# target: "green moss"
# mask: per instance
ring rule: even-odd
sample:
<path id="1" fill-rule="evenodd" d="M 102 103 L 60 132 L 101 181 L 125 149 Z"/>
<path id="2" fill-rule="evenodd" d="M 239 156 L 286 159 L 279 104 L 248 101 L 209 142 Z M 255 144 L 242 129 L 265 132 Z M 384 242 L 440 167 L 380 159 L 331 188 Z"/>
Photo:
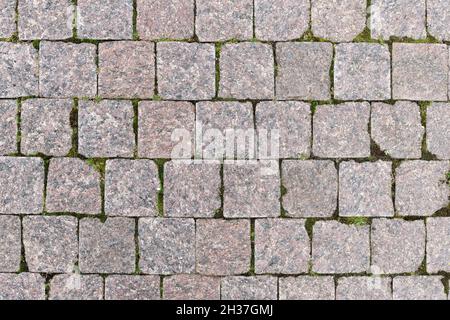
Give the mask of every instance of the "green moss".
<path id="1" fill-rule="evenodd" d="M 315 222 L 316 224 L 316 219 L 312 218 L 307 218 L 305 224 L 305 228 L 310 239 L 312 242 L 313 233 L 313 229 Z"/>
<path id="2" fill-rule="evenodd" d="M 166 162 L 171 161 L 167 159 L 157 159 L 155 160 L 154 160 L 157 166 L 158 170 L 158 174 L 160 185 L 157 196 L 157 202 L 158 216 L 163 217 L 164 215 L 164 166 Z"/>
<path id="3" fill-rule="evenodd" d="M 153 102 L 154 101 L 162 101 L 162 97 L 156 94 L 152 97 Z"/>
<path id="4" fill-rule="evenodd" d="M 222 45 L 222 43 L 216 43 L 215 46 L 215 86 L 216 98 L 218 97 L 219 93 L 219 88 L 221 76 L 220 73 L 220 60 Z"/>
<path id="5" fill-rule="evenodd" d="M 370 224 L 370 219 L 366 217 L 348 217 L 344 218 L 339 218 L 340 222 L 350 225 L 355 225 L 359 226 L 366 225 Z"/>

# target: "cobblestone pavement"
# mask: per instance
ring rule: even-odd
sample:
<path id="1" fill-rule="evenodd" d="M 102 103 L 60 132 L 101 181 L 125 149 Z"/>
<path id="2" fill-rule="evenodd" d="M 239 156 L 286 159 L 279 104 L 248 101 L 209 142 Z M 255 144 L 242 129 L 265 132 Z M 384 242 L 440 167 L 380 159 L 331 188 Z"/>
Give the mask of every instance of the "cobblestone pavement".
<path id="1" fill-rule="evenodd" d="M 450 6 L 448 0 L 195 0 L 0 0 L 0 299 L 448 299 L 450 272 L 450 80 Z"/>

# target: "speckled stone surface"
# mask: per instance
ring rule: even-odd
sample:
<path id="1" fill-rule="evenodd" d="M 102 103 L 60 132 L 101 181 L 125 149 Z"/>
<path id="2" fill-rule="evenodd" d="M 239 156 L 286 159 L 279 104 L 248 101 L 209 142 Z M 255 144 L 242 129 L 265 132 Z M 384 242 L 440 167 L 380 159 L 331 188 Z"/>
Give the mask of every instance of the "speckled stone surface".
<path id="1" fill-rule="evenodd" d="M 45 279 L 41 275 L 33 273 L 22 273 L 18 274 L 10 273 L 0 273 L 0 300 L 45 300 Z"/>
<path id="2" fill-rule="evenodd" d="M 287 277 L 279 279 L 279 300 L 334 300 L 335 294 L 334 279 L 330 276 L 300 276 L 298 277 Z"/>
<path id="3" fill-rule="evenodd" d="M 331 217 L 334 213 L 337 207 L 338 189 L 338 178 L 337 169 L 332 161 L 302 161 L 288 160 L 282 162 L 282 183 L 286 191 L 282 199 L 283 208 L 288 216 L 295 217 Z"/>
<path id="4" fill-rule="evenodd" d="M 423 221 L 405 221 L 398 219 L 391 220 L 385 219 L 374 219 L 372 222 L 371 234 L 372 260 L 372 268 L 375 273 L 386 273 L 390 274 L 411 273 L 418 271 L 425 257 L 425 225 Z"/>
<path id="5" fill-rule="evenodd" d="M 149 98 L 154 95 L 155 75 L 155 55 L 154 51 L 155 45 L 149 42 L 115 41 L 117 42 L 106 42 L 99 44 L 99 63 L 98 92 L 100 96 L 110 98 Z"/>
<path id="6" fill-rule="evenodd" d="M 426 125 L 427 129 L 427 145 L 428 151 L 435 155 L 439 159 L 450 159 L 450 121 L 448 121 L 450 118 L 450 103 L 434 103 L 427 108 L 427 121 Z"/>
<path id="7" fill-rule="evenodd" d="M 358 216 L 394 216 L 394 209 L 392 197 L 392 166 L 390 162 L 383 161 L 360 163 L 351 161 L 339 163 L 339 215 L 351 217 Z"/>
<path id="8" fill-rule="evenodd" d="M 435 218 L 430 218 L 426 220 L 427 234 L 427 246 L 426 250 L 427 254 L 427 271 L 432 273 L 443 272 L 450 272 L 450 239 L 448 235 L 450 234 L 450 217 L 437 217 Z"/>
<path id="9" fill-rule="evenodd" d="M 336 105 L 325 105 L 317 107 L 313 120 L 313 153 L 315 156 L 329 158 L 361 158 L 370 156 L 370 142 L 369 131 L 370 105 L 365 101 L 360 103 L 347 103 Z"/>
<path id="10" fill-rule="evenodd" d="M 86 218 L 79 221 L 79 267 L 81 272 L 86 273 L 133 273 L 135 270 L 135 221 L 128 218 L 109 218 L 104 222 L 94 218 Z"/>
<path id="11" fill-rule="evenodd" d="M 101 209 L 100 180 L 100 174 L 92 167 L 87 163 L 79 159 L 71 158 L 55 158 L 50 160 L 49 170 L 47 184 L 46 208 L 48 212 L 69 212 L 89 214 L 99 214 Z"/>
<path id="12" fill-rule="evenodd" d="M 441 276 L 399 276 L 393 278 L 393 296 L 394 300 L 446 300 L 446 296 Z"/>
<path id="13" fill-rule="evenodd" d="M 450 7 L 446 0 L 427 0 L 427 29 L 431 36 L 432 36 L 439 40 L 450 41 L 450 30 L 448 27 L 450 24 Z"/>
<path id="14" fill-rule="evenodd" d="M 390 72 L 391 61 L 389 49 L 387 45 L 368 43 L 342 43 L 335 46 L 334 83 L 335 98 L 343 100 L 386 100 L 391 98 L 391 70 Z"/>
<path id="15" fill-rule="evenodd" d="M 366 11 L 367 5 L 366 0 L 311 0 L 311 27 L 312 31 L 315 36 L 337 42 L 345 42 L 353 40 L 358 35 L 363 32 L 366 26 Z"/>
<path id="16" fill-rule="evenodd" d="M 158 300 L 160 297 L 160 278 L 157 276 L 134 276 L 114 275 L 106 278 L 105 283 L 105 300 Z"/>
<path id="17" fill-rule="evenodd" d="M 298 274 L 308 272 L 310 256 L 310 241 L 305 226 L 305 220 L 298 220 L 258 219 L 255 223 L 255 272 L 258 274 Z"/>
<path id="18" fill-rule="evenodd" d="M 382 150 L 390 156 L 397 159 L 408 158 L 420 158 L 422 154 L 421 148 L 423 137 L 425 130 L 421 123 L 421 118 L 420 109 L 417 104 L 412 102 L 401 101 L 393 105 L 382 103 L 373 103 L 371 111 L 371 137 L 378 146 Z"/>
<path id="19" fill-rule="evenodd" d="M 221 47 L 220 56 L 220 73 L 219 96 L 224 98 L 247 99 L 270 99 L 274 97 L 274 64 L 273 49 L 269 44 L 255 43 L 240 43 L 236 44 L 227 44 Z"/>
<path id="20" fill-rule="evenodd" d="M 333 57 L 333 46 L 329 43 L 312 43 L 302 42 L 300 43 L 280 43 L 276 45 L 277 65 L 276 94 L 278 98 L 285 100 L 291 99 L 314 100 L 327 100 L 331 98 L 330 85 L 330 70 Z"/>
<path id="21" fill-rule="evenodd" d="M 361 273 L 369 270 L 370 247 L 369 240 L 369 226 L 346 225 L 337 221 L 319 221 L 314 224 L 313 229 L 312 254 L 312 270 L 316 273 Z"/>
<path id="22" fill-rule="evenodd" d="M 0 103 L 0 155 L 7 155 L 13 153 L 17 151 L 17 116 L 18 106 L 16 101 L 12 100 L 1 100 Z"/>
<path id="23" fill-rule="evenodd" d="M 21 152 L 28 155 L 39 154 L 37 153 L 54 156 L 64 156 L 68 154 L 72 147 L 72 130 L 70 122 L 70 118 L 73 107 L 73 102 L 69 99 L 32 99 L 21 102 Z"/>
<path id="24" fill-rule="evenodd" d="M 385 277 L 368 277 L 365 276 L 361 277 L 346 277 L 338 279 L 336 291 L 336 300 L 392 300 L 392 293 L 391 288 L 392 282 L 391 278 Z"/>
<path id="25" fill-rule="evenodd" d="M 37 214 L 43 211 L 44 181 L 44 162 L 39 158 L 27 158 L 5 157 L 0 157 L 0 214 Z"/>
<path id="26" fill-rule="evenodd" d="M 249 163 L 225 163 L 224 168 L 224 216 L 227 218 L 246 218 L 269 217 L 278 217 L 281 211 L 279 201 L 280 195 L 280 174 L 277 161 L 272 160 L 266 161 L 261 161 Z"/>
<path id="27" fill-rule="evenodd" d="M 16 272 L 19 270 L 21 258 L 21 225 L 20 218 L 15 216 L 0 216 L 0 272 Z"/>
<path id="28" fill-rule="evenodd" d="M 72 1 L 68 0 L 20 0 L 18 3 L 18 16 L 19 14 L 18 24 L 19 38 L 22 40 L 32 40 L 36 39 L 57 40 L 67 39 L 73 36 L 72 32 L 74 17 L 74 12 L 75 8 Z"/>
<path id="29" fill-rule="evenodd" d="M 159 1 L 137 0 L 137 30 L 140 38 L 145 40 L 164 39 L 185 39 L 192 38 L 194 34 L 194 0 L 173 0 Z"/>
<path id="30" fill-rule="evenodd" d="M 144 273 L 151 274 L 167 274 L 182 273 L 187 274 L 195 272 L 195 259 L 196 255 L 195 244 L 195 221 L 192 219 L 171 219 L 151 218 L 139 219 L 139 238 L 140 256 L 139 267 Z"/>
<path id="31" fill-rule="evenodd" d="M 408 161 L 402 163 L 396 170 L 396 193 L 395 204 L 398 214 L 402 216 L 430 216 L 440 209 L 449 205 L 449 197 L 450 191 L 446 182 L 446 175 L 448 175 L 450 164 L 448 161 Z"/>
<path id="32" fill-rule="evenodd" d="M 157 60 L 158 88 L 160 96 L 165 99 L 176 100 L 205 100 L 213 98 L 215 94 L 215 49 L 213 44 L 186 43 L 166 42 L 164 43 L 158 43 L 157 48 L 158 55 Z"/>
<path id="33" fill-rule="evenodd" d="M 196 253 L 197 257 L 196 264 L 196 271 L 201 274 L 210 275 L 225 275 L 242 274 L 248 272 L 250 268 L 251 245 L 250 236 L 250 222 L 247 220 L 229 220 L 203 219 L 196 222 Z"/>
<path id="34" fill-rule="evenodd" d="M 61 42 L 53 42 L 45 41 L 40 43 L 39 60 L 39 92 L 41 96 L 55 98 L 86 97 L 94 97 L 97 92 L 96 46 L 93 44 L 85 43 L 77 44 Z"/>
<path id="35" fill-rule="evenodd" d="M 80 38 L 93 39 L 132 39 L 133 33 L 133 0 L 79 0 L 77 3 L 77 34 Z"/>
<path id="36" fill-rule="evenodd" d="M 195 116 L 195 106 L 189 102 L 156 102 L 144 101 L 139 103 L 138 112 L 138 153 L 140 157 L 152 158 L 179 159 L 192 158 L 194 147 Z"/>
<path id="37" fill-rule="evenodd" d="M 78 152 L 82 155 L 88 158 L 127 157 L 132 157 L 135 149 L 135 138 L 133 130 L 134 111 L 131 102 L 125 101 L 104 100 L 98 103 L 91 101 L 80 101 L 78 113 Z"/>
<path id="38" fill-rule="evenodd" d="M 418 44 L 394 43 L 392 54 L 392 77 L 393 99 L 428 101 L 432 100 L 437 101 L 446 101 L 448 97 L 449 55 L 447 46 L 443 44 Z"/>
<path id="39" fill-rule="evenodd" d="M 0 98 L 14 98 L 26 96 L 38 95 L 39 86 L 38 73 L 39 73 L 38 60 L 38 54 L 37 50 L 33 48 L 32 44 L 18 43 L 0 42 L 0 75 L 2 76 L 2 80 L 0 83 Z"/>
<path id="40" fill-rule="evenodd" d="M 156 216 L 158 212 L 157 203 L 157 194 L 160 187 L 160 182 L 158 176 L 158 170 L 156 164 L 150 160 L 136 160 L 114 159 L 106 161 L 105 198 L 105 213 L 109 216 Z"/>
<path id="41" fill-rule="evenodd" d="M 175 275 L 164 278 L 164 283 L 163 298 L 167 300 L 220 300 L 220 278 L 197 275 Z"/>
<path id="42" fill-rule="evenodd" d="M 194 161 L 178 161 L 174 160 L 165 164 L 164 173 L 164 209 L 167 216 L 174 217 L 213 218 L 215 214 L 221 207 L 220 191 L 221 185 L 220 171 L 221 167 L 219 162 L 205 162 L 197 163 Z"/>
<path id="43" fill-rule="evenodd" d="M 9 38 L 16 32 L 15 15 L 16 14 L 15 9 L 16 5 L 15 1 L 5 0 L 0 0 L 0 38 Z"/>
<path id="44" fill-rule="evenodd" d="M 67 274 L 55 275 L 50 281 L 49 300 L 101 300 L 103 297 L 103 280 L 101 276 L 97 275 L 82 275 L 73 273 L 71 274 Z"/>
<path id="45" fill-rule="evenodd" d="M 272 276 L 256 276 L 252 277 L 236 276 L 234 277 L 226 277 L 221 280 L 221 296 L 222 300 L 276 300 L 277 296 L 277 278 Z"/>
<path id="46" fill-rule="evenodd" d="M 71 272 L 74 268 L 77 259 L 78 251 L 78 245 L 77 230 L 78 222 L 75 217 L 41 216 L 34 216 L 23 218 L 23 241 L 28 268 L 30 272 L 60 273 Z"/>
<path id="47" fill-rule="evenodd" d="M 235 39 L 242 40 L 247 40 L 253 38 L 253 0 L 234 0 L 230 1 L 214 0 L 196 0 L 196 33 L 200 41 L 222 41 Z"/>

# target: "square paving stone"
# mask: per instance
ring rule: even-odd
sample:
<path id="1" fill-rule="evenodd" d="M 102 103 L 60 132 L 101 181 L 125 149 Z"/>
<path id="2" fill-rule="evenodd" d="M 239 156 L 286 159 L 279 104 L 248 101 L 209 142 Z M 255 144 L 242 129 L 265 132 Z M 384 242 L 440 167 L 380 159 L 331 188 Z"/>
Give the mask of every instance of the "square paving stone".
<path id="1" fill-rule="evenodd" d="M 108 276 L 105 281 L 105 300 L 160 300 L 160 276 L 140 276 L 131 275 L 133 276 L 114 275 L 112 276 Z"/>
<path id="2" fill-rule="evenodd" d="M 195 269 L 195 221 L 191 219 L 144 218 L 139 220 L 139 238 L 140 258 L 139 265 L 142 272 L 152 274 L 194 273 Z"/>
<path id="3" fill-rule="evenodd" d="M 160 187 L 157 167 L 153 161 L 149 160 L 133 160 L 115 159 L 106 161 L 105 198 L 105 213 L 110 216 L 156 216 L 158 212 L 157 203 L 157 194 Z"/>
<path id="4" fill-rule="evenodd" d="M 213 44 L 186 43 L 176 42 L 157 43 L 157 63 L 158 85 L 159 94 L 165 99 L 178 100 L 205 100 L 213 98 L 215 94 L 215 48 Z"/>
<path id="5" fill-rule="evenodd" d="M 337 288 L 336 289 L 336 300 L 392 300 L 392 293 L 391 288 L 392 282 L 391 278 L 385 277 L 346 277 L 338 279 Z"/>
<path id="6" fill-rule="evenodd" d="M 1 42 L 0 45 L 0 73 L 2 80 L 0 83 L 0 98 L 14 98 L 26 96 L 33 96 L 38 95 L 39 87 L 39 83 L 38 76 L 39 72 L 38 61 L 38 54 L 37 50 L 33 48 L 32 44 Z"/>
<path id="7" fill-rule="evenodd" d="M 308 272 L 310 256 L 310 243 L 308 235 L 305 228 L 305 220 L 273 219 L 258 219 L 255 223 L 255 272 L 258 274 L 296 274 Z"/>
<path id="8" fill-rule="evenodd" d="M 43 209 L 44 183 L 44 162 L 39 158 L 27 158 L 5 157 L 0 157 L 0 213 L 7 214 L 34 214 L 41 213 Z"/>
<path id="9" fill-rule="evenodd" d="M 344 43 L 336 45 L 336 52 L 334 70 L 334 84 L 335 98 L 342 100 L 385 100 L 391 98 L 391 61 L 389 49 L 387 45 L 368 43 Z"/>
<path id="10" fill-rule="evenodd" d="M 279 300 L 335 300 L 335 286 L 333 277 L 329 276 L 301 276 L 299 277 L 287 277 L 279 279 Z"/>
<path id="11" fill-rule="evenodd" d="M 446 101 L 448 92 L 449 62 L 449 55 L 447 46 L 444 44 L 418 44 L 394 43 L 393 46 L 392 70 L 393 78 L 392 83 L 394 99 L 428 101 L 432 100 L 437 101 Z"/>
<path id="12" fill-rule="evenodd" d="M 336 167 L 332 161 L 303 161 L 290 160 L 282 162 L 282 183 L 286 190 L 282 200 L 283 207 L 286 211 L 286 215 L 293 217 L 331 217 L 334 213 L 337 207 L 338 187 L 338 176 Z"/>
<path id="13" fill-rule="evenodd" d="M 155 75 L 155 59 L 154 44 L 149 42 L 116 41 L 118 42 L 107 42 L 99 44 L 99 65 L 98 92 L 100 96 L 110 98 L 150 98 L 154 95 Z"/>
<path id="14" fill-rule="evenodd" d="M 10 38 L 16 31 L 16 25 L 15 21 L 16 13 L 16 1 L 6 0 L 0 0 L 0 38 Z"/>
<path id="15" fill-rule="evenodd" d="M 23 240 L 28 268 L 30 272 L 61 273 L 71 272 L 77 260 L 78 252 L 78 247 L 77 230 L 78 222 L 76 218 L 67 216 L 63 217 L 53 216 L 35 216 L 33 217 L 25 217 L 23 220 Z"/>
<path id="16" fill-rule="evenodd" d="M 224 168 L 224 216 L 228 218 L 245 218 L 268 217 L 276 217 L 280 216 L 280 174 L 277 161 L 262 161 L 247 163 L 238 161 L 236 162 L 225 163 Z M 271 169 L 276 168 L 276 170 Z"/>
<path id="17" fill-rule="evenodd" d="M 328 39 L 335 42 L 347 42 L 352 40 L 364 30 L 366 26 L 366 11 L 367 5 L 366 0 L 348 0 L 340 1 L 318 0 L 312 0 L 311 16 L 311 27 L 313 34 L 317 37 Z"/>
<path id="18" fill-rule="evenodd" d="M 64 156 L 68 154 L 72 147 L 72 130 L 70 122 L 70 118 L 73 107 L 73 101 L 66 99 L 30 99 L 22 102 L 21 109 L 21 152 L 30 155 L 41 153 L 42 154 L 56 156 Z"/>
<path id="19" fill-rule="evenodd" d="M 140 38 L 145 40 L 164 39 L 185 39 L 192 38 L 194 34 L 194 4 L 195 0 L 158 0 L 154 1 L 142 0 L 137 0 L 137 30 Z"/>
<path id="20" fill-rule="evenodd" d="M 96 45 L 85 43 L 77 44 L 61 42 L 51 42 L 45 41 L 40 44 L 40 56 L 39 67 L 40 65 L 39 87 L 40 95 L 47 97 L 54 97 L 58 98 L 69 97 L 95 97 L 97 90 Z"/>
<path id="21" fill-rule="evenodd" d="M 430 35 L 437 39 L 441 41 L 450 41 L 450 28 L 448 27 L 450 24 L 450 7 L 446 0 L 427 0 L 427 29 Z"/>
<path id="22" fill-rule="evenodd" d="M 74 158 L 55 158 L 50 160 L 47 187 L 46 208 L 48 212 L 71 212 L 83 214 L 99 214 L 101 210 L 100 179 L 101 177 L 99 172 L 82 160 Z"/>
<path id="23" fill-rule="evenodd" d="M 251 249 L 250 232 L 250 224 L 248 220 L 225 220 L 205 219 L 203 220 L 197 220 L 196 227 L 196 251 L 197 255 L 196 270 L 199 274 L 214 275 L 223 275 L 242 274 L 248 272 L 250 268 Z"/>
<path id="24" fill-rule="evenodd" d="M 253 0 L 234 0 L 230 1 L 214 0 L 196 0 L 196 33 L 201 41 L 215 42 L 235 39 L 240 40 L 246 40 L 253 38 Z"/>
<path id="25" fill-rule="evenodd" d="M 360 273 L 368 271 L 370 261 L 369 226 L 346 225 L 337 221 L 319 221 L 314 224 L 313 231 L 312 252 L 313 272 L 320 273 Z"/>
<path id="26" fill-rule="evenodd" d="M 128 218 L 108 218 L 104 223 L 97 219 L 85 218 L 80 221 L 79 226 L 79 261 L 80 271 L 84 273 L 133 273 L 135 269 L 135 221 Z"/>
<path id="27" fill-rule="evenodd" d="M 17 152 L 17 116 L 18 106 L 17 101 L 13 100 L 1 100 L 0 103 L 0 155 L 5 155 Z"/>
<path id="28" fill-rule="evenodd" d="M 254 3 L 255 34 L 257 39 L 268 41 L 281 41 L 292 40 L 301 38 L 308 28 L 310 16 L 310 6 L 308 0 L 287 0 L 280 2 L 281 1 L 265 0 L 255 0 Z"/>
<path id="29" fill-rule="evenodd" d="M 430 218 L 426 220 L 427 232 L 427 246 L 426 250 L 427 254 L 427 271 L 431 273 L 446 272 L 450 272 L 450 217 L 440 217 L 436 218 Z"/>
<path id="30" fill-rule="evenodd" d="M 271 46 L 267 44 L 257 43 L 239 43 L 237 44 L 226 44 L 221 48 L 220 57 L 220 77 L 219 96 L 224 98 L 247 99 L 272 99 L 274 96 L 274 63 L 273 50 Z"/>
<path id="31" fill-rule="evenodd" d="M 88 158 L 125 157 L 133 157 L 135 146 L 135 137 L 133 129 L 134 115 L 133 107 L 131 101 L 124 101 L 104 100 L 98 103 L 93 101 L 79 101 L 78 122 L 78 152 Z"/>
<path id="32" fill-rule="evenodd" d="M 374 219 L 372 223 L 371 233 L 372 261 L 372 268 L 375 273 L 388 273 L 392 274 L 403 273 L 412 273 L 418 271 L 425 256 L 425 225 L 423 221 L 406 221 L 398 219 Z"/>
<path id="33" fill-rule="evenodd" d="M 276 83 L 276 93 L 278 98 L 283 99 L 322 100 L 327 100 L 331 98 L 330 87 L 330 70 L 333 57 L 333 45 L 329 43 L 305 43 L 279 43 L 276 48 L 278 68 Z"/>
<path id="34" fill-rule="evenodd" d="M 394 210 L 392 196 L 392 163 L 383 161 L 358 163 L 353 161 L 348 162 L 341 162 L 339 170 L 339 215 L 348 217 L 357 216 L 394 216 Z"/>
<path id="35" fill-rule="evenodd" d="M 450 159 L 450 104 L 446 103 L 434 103 L 427 108 L 427 121 L 426 125 L 427 131 L 427 145 L 428 151 L 435 155 L 440 159 Z"/>
<path id="36" fill-rule="evenodd" d="M 216 277 L 210 277 L 198 275 L 175 275 L 173 276 L 164 278 L 164 288 L 163 292 L 165 300 L 220 300 L 220 278 Z"/>
<path id="37" fill-rule="evenodd" d="M 450 163 L 447 161 L 405 161 L 396 169 L 396 198 L 395 200 L 397 213 L 402 216 L 431 216 L 440 209 L 446 207 L 449 203 L 450 190 L 446 182 L 447 175 L 450 170 Z"/>
<path id="38" fill-rule="evenodd" d="M 21 253 L 21 225 L 20 218 L 15 216 L 0 216 L 0 272 L 16 272 L 20 269 Z"/>
<path id="39" fill-rule="evenodd" d="M 132 39 L 133 33 L 133 0 L 79 0 L 77 3 L 77 34 L 79 38 L 106 40 L 107 39 Z"/>
<path id="40" fill-rule="evenodd" d="M 443 285 L 441 276 L 398 276 L 393 279 L 393 300 L 446 300 L 446 296 Z"/>
<path id="41" fill-rule="evenodd" d="M 73 274 L 65 274 L 55 275 L 50 281 L 49 300 L 103 300 L 103 280 L 101 276 L 97 275 L 80 275 L 75 273 Z"/>
<path id="42" fill-rule="evenodd" d="M 144 101 L 139 103 L 138 114 L 139 112 L 138 122 L 138 155 L 142 157 L 157 159 L 166 159 L 170 158 L 174 159 L 185 158 L 189 159 L 193 156 L 194 142 L 195 120 L 195 108 L 193 104 L 189 102 L 158 102 Z"/>
<path id="43" fill-rule="evenodd" d="M 44 39 L 49 40 L 60 40 L 70 38 L 73 36 L 72 28 L 73 30 L 74 12 L 75 8 L 72 1 L 68 0 L 20 0 L 18 3 L 18 24 L 19 38 L 22 40 Z"/>
<path id="44" fill-rule="evenodd" d="M 301 102 L 271 102 L 270 101 L 257 103 L 255 117 L 258 134 L 258 159 L 298 158 L 309 157 L 311 150 L 311 110 L 308 104 Z"/>
<path id="45" fill-rule="evenodd" d="M 422 39 L 426 38 L 426 0 L 372 0 L 371 5 L 371 20 L 370 18 L 371 34 L 372 38 L 381 39 L 388 39 L 393 36 L 398 37 L 406 37 L 414 39 Z"/>
<path id="46" fill-rule="evenodd" d="M 277 300 L 278 284 L 277 278 L 273 276 L 253 276 L 249 277 L 245 276 L 237 276 L 233 277 L 226 277 L 221 280 L 221 300 Z"/>
<path id="47" fill-rule="evenodd" d="M 245 158 L 254 159 L 256 154 L 254 139 L 255 134 L 253 108 L 251 103 L 229 102 L 201 102 L 196 104 L 196 145 L 195 156 L 204 159 L 247 159 Z"/>
<path id="48" fill-rule="evenodd" d="M 336 105 L 326 105 L 318 106 L 313 118 L 313 154 L 318 157 L 335 158 L 362 158 L 370 156 L 370 138 L 369 133 L 370 105 L 364 101 L 360 103 L 347 103 Z"/>
<path id="49" fill-rule="evenodd" d="M 377 145 L 390 156 L 397 159 L 408 158 L 420 158 L 422 153 L 421 148 L 424 131 L 425 131 L 421 123 L 421 119 L 420 108 L 416 103 L 403 101 L 399 101 L 395 105 L 391 105 L 382 103 L 376 103 L 372 104 L 371 115 L 371 134 L 372 138 Z"/>
<path id="50" fill-rule="evenodd" d="M 30 273 L 22 273 L 18 274 L 12 273 L 0 273 L 0 281 L 1 285 L 0 290 L 0 300 L 45 300 L 45 280 L 40 274 Z"/>
<path id="51" fill-rule="evenodd" d="M 220 192 L 221 182 L 220 171 L 221 167 L 219 162 L 210 162 L 206 161 L 197 163 L 192 161 L 172 161 L 165 164 L 164 173 L 164 205 L 165 213 L 170 217 L 184 217 L 213 218 L 216 212 L 221 206 Z"/>

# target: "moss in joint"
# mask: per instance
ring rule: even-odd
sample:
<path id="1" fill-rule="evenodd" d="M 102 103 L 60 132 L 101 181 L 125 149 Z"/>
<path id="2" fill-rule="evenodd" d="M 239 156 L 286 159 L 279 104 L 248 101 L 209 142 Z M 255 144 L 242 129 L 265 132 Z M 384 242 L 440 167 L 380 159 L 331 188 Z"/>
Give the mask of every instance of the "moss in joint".
<path id="1" fill-rule="evenodd" d="M 156 159 L 154 160 L 157 166 L 160 185 L 157 196 L 157 204 L 158 216 L 163 217 L 164 215 L 164 167 L 165 163 L 169 161 L 168 159 Z"/>

